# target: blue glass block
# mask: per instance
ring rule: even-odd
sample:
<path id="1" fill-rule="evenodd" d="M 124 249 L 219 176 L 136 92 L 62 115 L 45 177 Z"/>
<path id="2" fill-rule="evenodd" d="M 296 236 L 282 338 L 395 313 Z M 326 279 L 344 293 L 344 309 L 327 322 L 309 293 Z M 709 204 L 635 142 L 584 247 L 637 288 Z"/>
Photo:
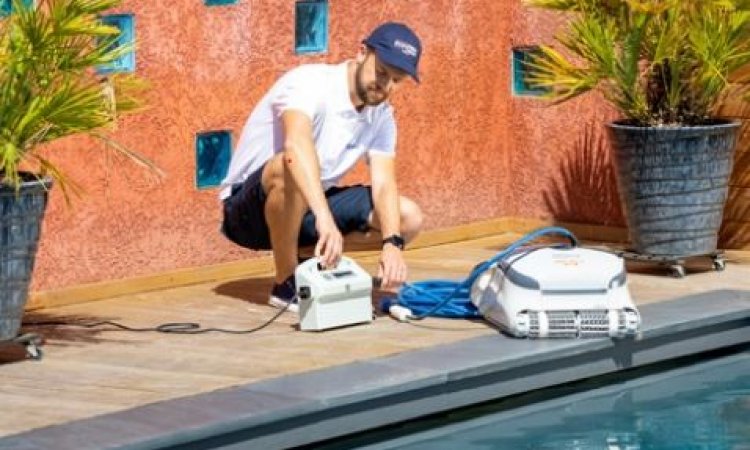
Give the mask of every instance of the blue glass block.
<path id="1" fill-rule="evenodd" d="M 237 0 L 204 0 L 205 5 L 208 6 L 217 6 L 235 4 L 237 3 Z"/>
<path id="2" fill-rule="evenodd" d="M 226 175 L 229 165 L 231 157 L 231 135 L 229 131 L 212 131 L 198 134 L 196 138 L 196 183 L 198 188 L 208 188 L 218 186 Z"/>
<path id="3" fill-rule="evenodd" d="M 295 50 L 297 54 L 314 53 L 323 53 L 328 51 L 328 2 L 321 0 L 305 0 L 296 2 L 295 31 Z"/>
<path id="4" fill-rule="evenodd" d="M 102 16 L 101 19 L 104 24 L 118 28 L 120 30 L 120 34 L 114 44 L 115 48 L 124 45 L 133 43 L 134 39 L 134 18 L 132 14 L 117 14 Z M 100 73 L 127 72 L 135 72 L 135 51 L 131 51 L 109 64 L 104 66 L 99 66 L 96 70 Z"/>
<path id="5" fill-rule="evenodd" d="M 13 10 L 12 5 L 12 0 L 0 0 L 0 17 L 5 17 L 9 15 Z M 25 7 L 33 7 L 34 3 L 34 0 L 23 0 L 22 2 Z"/>
<path id="6" fill-rule="evenodd" d="M 513 94 L 520 96 L 539 96 L 546 93 L 547 89 L 531 85 L 525 80 L 530 71 L 528 64 L 531 60 L 532 56 L 540 52 L 539 47 L 525 47 L 523 48 L 513 48 Z"/>

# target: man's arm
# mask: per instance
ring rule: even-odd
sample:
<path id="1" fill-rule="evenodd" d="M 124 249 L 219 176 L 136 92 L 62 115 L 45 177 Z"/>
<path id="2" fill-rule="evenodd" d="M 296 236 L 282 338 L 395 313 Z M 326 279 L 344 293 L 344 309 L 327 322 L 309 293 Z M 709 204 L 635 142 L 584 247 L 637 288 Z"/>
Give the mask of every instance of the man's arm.
<path id="1" fill-rule="evenodd" d="M 381 233 L 384 238 L 401 232 L 399 196 L 396 182 L 395 169 L 395 161 L 393 157 L 384 155 L 372 154 L 370 158 L 370 166 L 373 200 L 375 212 L 378 219 Z M 379 267 L 379 275 L 385 288 L 394 287 L 405 282 L 407 277 L 407 268 L 401 250 L 393 244 L 388 243 L 383 246 Z"/>
<path id="2" fill-rule="evenodd" d="M 284 137 L 283 149 L 284 153 L 283 164 L 316 218 L 316 226 L 319 236 L 315 249 L 315 255 L 324 257 L 322 263 L 329 267 L 334 266 L 340 258 L 343 246 L 343 238 L 335 223 L 322 188 L 320 178 L 320 167 L 312 136 L 312 124 L 310 118 L 302 112 L 287 109 L 282 115 L 282 122 Z"/>

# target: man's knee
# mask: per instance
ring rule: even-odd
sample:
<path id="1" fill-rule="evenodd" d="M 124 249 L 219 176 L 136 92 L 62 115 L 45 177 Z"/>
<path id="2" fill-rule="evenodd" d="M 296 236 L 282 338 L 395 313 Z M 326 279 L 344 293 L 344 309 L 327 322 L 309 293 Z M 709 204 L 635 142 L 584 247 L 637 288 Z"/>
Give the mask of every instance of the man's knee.
<path id="1" fill-rule="evenodd" d="M 282 154 L 275 154 L 265 165 L 263 170 L 262 179 L 261 179 L 263 188 L 267 195 L 282 193 L 284 190 L 285 178 L 284 174 L 285 168 L 283 163 Z"/>
<path id="2" fill-rule="evenodd" d="M 415 202 L 410 199 L 405 197 L 400 197 L 401 221 L 401 232 L 407 242 L 415 238 L 422 228 L 424 219 L 421 209 Z"/>
<path id="3" fill-rule="evenodd" d="M 285 165 L 283 158 L 283 153 L 279 153 L 267 162 L 262 175 L 262 186 L 267 197 L 277 201 L 283 199 L 284 203 L 287 207 L 294 205 L 304 208 L 304 205 L 299 205 L 300 201 L 305 201 L 301 192 L 294 182 L 291 175 Z"/>
<path id="4" fill-rule="evenodd" d="M 267 163 L 262 176 L 262 186 L 266 196 L 264 212 L 266 224 L 269 230 L 272 245 L 275 253 L 282 246 L 297 247 L 297 237 L 307 207 L 305 200 L 301 192 L 297 187 L 284 165 L 282 154 L 277 154 Z M 282 241 L 287 243 L 282 245 Z"/>

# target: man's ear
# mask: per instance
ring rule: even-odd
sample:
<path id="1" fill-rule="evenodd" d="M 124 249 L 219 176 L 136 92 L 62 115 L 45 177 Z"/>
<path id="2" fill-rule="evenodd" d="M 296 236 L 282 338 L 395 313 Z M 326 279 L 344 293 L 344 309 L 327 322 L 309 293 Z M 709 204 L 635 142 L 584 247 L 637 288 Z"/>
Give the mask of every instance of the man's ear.
<path id="1" fill-rule="evenodd" d="M 357 54 L 356 59 L 357 63 L 363 63 L 369 51 L 368 47 L 363 43 L 364 44 L 360 44 Z"/>

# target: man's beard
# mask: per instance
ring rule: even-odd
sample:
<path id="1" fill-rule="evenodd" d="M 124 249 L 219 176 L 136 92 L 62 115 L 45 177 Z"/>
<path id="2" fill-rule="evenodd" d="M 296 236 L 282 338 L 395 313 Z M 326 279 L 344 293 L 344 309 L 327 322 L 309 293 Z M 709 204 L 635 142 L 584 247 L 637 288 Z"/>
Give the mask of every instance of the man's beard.
<path id="1" fill-rule="evenodd" d="M 362 70 L 365 62 L 358 64 L 355 74 L 355 88 L 357 96 L 365 105 L 370 106 L 377 106 L 385 101 L 385 96 L 380 100 L 373 100 L 369 98 L 367 88 L 361 80 L 362 76 Z"/>

